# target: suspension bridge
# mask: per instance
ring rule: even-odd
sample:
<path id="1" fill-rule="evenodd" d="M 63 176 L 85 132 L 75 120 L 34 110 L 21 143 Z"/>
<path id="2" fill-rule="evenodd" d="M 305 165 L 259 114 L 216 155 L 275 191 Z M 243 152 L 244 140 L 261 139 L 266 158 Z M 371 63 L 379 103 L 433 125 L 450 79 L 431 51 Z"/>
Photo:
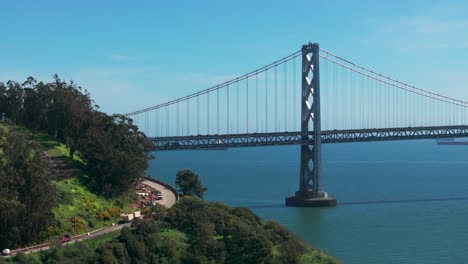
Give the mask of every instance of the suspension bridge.
<path id="1" fill-rule="evenodd" d="M 468 137 L 467 114 L 468 102 L 449 97 L 437 92 L 429 91 L 406 83 L 360 65 L 319 47 L 318 42 L 302 45 L 302 49 L 265 66 L 210 88 L 164 103 L 125 114 L 135 122 L 156 145 L 157 151 L 215 149 L 285 145 L 300 145 L 300 164 L 299 189 L 294 196 L 286 198 L 286 206 L 334 206 L 337 202 L 323 190 L 321 182 L 322 175 L 322 144 L 335 143 L 423 139 L 440 138 Z"/>

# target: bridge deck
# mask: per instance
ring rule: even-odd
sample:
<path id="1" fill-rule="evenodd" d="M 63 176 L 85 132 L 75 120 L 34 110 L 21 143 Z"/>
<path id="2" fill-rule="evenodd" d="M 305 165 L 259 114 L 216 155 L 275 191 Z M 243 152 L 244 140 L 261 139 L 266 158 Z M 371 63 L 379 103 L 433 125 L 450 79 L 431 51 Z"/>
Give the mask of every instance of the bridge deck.
<path id="1" fill-rule="evenodd" d="M 186 136 L 160 137 L 150 138 L 156 145 L 157 151 L 178 150 L 209 149 L 218 149 L 240 147 L 274 146 L 279 145 L 305 145 L 313 143 L 313 132 L 305 134 L 301 132 L 281 132 L 277 133 L 230 134 L 220 135 L 206 135 Z M 468 137 L 468 126 L 461 125 L 459 126 L 419 127 L 408 127 L 377 129 L 337 130 L 322 131 L 322 143 L 337 143 L 360 142 L 425 139 L 444 138 Z"/>

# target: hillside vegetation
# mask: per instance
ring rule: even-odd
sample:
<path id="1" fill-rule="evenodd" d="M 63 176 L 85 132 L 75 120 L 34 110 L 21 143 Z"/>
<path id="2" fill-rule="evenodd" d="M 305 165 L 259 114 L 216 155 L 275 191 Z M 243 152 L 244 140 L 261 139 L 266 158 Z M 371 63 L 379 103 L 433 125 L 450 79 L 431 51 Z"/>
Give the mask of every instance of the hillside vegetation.
<path id="1" fill-rule="evenodd" d="M 14 259 L 21 263 L 100 263 L 104 264 L 159 263 L 176 264 L 180 263 L 245 264 L 269 263 L 300 264 L 310 263 L 325 264 L 331 264 L 338 263 L 335 259 L 312 248 L 295 235 L 277 223 L 269 221 L 264 221 L 249 210 L 244 208 L 232 208 L 220 203 L 207 202 L 197 198 L 185 196 L 169 209 L 159 206 L 153 207 L 145 219 L 134 222 L 131 228 L 125 227 L 118 236 L 110 235 L 96 240 L 92 240 L 67 247 L 58 247 L 30 256 L 19 256 Z"/>
<path id="2" fill-rule="evenodd" d="M 84 169 L 88 176 L 87 186 L 94 192 L 109 197 L 119 196 L 133 187 L 136 179 L 144 176 L 154 146 L 130 119 L 122 115 L 109 115 L 99 111 L 99 107 L 95 105 L 88 92 L 72 82 L 68 83 L 62 80 L 58 76 L 54 76 L 54 81 L 49 83 L 39 82 L 30 76 L 23 84 L 13 81 L 5 83 L 0 82 L 0 121 L 13 125 L 21 126 L 31 130 L 41 132 L 53 139 L 66 145 L 69 156 L 74 159 L 75 153 L 84 165 Z M 62 148 L 57 151 L 65 150 Z"/>
<path id="3" fill-rule="evenodd" d="M 40 155 L 39 148 L 35 142 L 29 142 L 23 135 L 9 131 L 5 126 L 0 126 L 0 243 L 0 248 L 9 247 L 14 247 L 42 240 L 47 237 L 47 231 L 49 226 L 53 225 L 54 217 L 52 213 L 52 208 L 56 205 L 55 193 L 55 189 L 48 177 L 48 162 Z"/>
<path id="4" fill-rule="evenodd" d="M 118 197 L 108 198 L 90 191 L 85 183 L 89 177 L 83 170 L 84 164 L 76 154 L 73 159 L 68 156 L 69 149 L 63 144 L 52 139 L 47 135 L 39 132 L 35 133 L 21 127 L 0 125 L 0 157 L 3 161 L 0 172 L 0 193 L 9 193 L 8 201 L 0 201 L 2 217 L 4 230 L 1 234 L 5 239 L 0 241 L 0 247 L 14 248 L 23 245 L 42 242 L 50 238 L 54 240 L 66 233 L 79 234 L 116 223 L 121 212 L 129 212 L 134 209 L 130 206 L 135 199 L 131 193 L 122 195 Z M 25 226 L 18 220 L 23 208 L 30 211 L 32 215 L 38 214 L 38 222 L 42 223 L 35 228 Z M 32 208 L 25 207 L 20 202 L 27 197 L 39 205 L 31 204 Z M 31 232 L 30 238 L 17 241 L 14 236 L 22 236 L 21 232 Z M 34 189 L 31 185 L 22 186 L 27 183 L 27 177 L 38 178 L 41 182 L 34 181 Z M 51 163 L 61 162 L 60 168 L 55 168 Z M 9 220 L 8 214 L 14 219 Z M 19 224 L 17 228 L 13 223 Z M 21 192 L 28 194 L 23 196 Z"/>
<path id="5" fill-rule="evenodd" d="M 27 129 L 16 127 L 14 129 L 24 134 L 33 141 L 38 143 L 46 154 L 47 159 L 53 162 L 62 164 L 57 168 L 53 168 L 50 173 L 55 176 L 52 181 L 56 191 L 57 205 L 51 209 L 55 217 L 55 224 L 49 227 L 49 235 L 63 235 L 64 233 L 79 234 L 92 230 L 110 225 L 117 222 L 121 212 L 128 212 L 132 211 L 131 203 L 135 200 L 131 192 L 123 194 L 118 197 L 108 198 L 94 193 L 88 188 L 86 183 L 89 178 L 85 170 L 85 163 L 81 160 L 80 155 L 74 155 L 73 158 L 69 157 L 69 150 L 65 144 L 56 141 L 46 134 L 39 132 L 33 132 Z"/>
<path id="6" fill-rule="evenodd" d="M 58 235 L 69 233 L 75 234 L 116 222 L 120 213 L 130 203 L 128 195 L 134 187 L 137 179 L 144 176 L 154 146 L 131 120 L 122 115 L 108 115 L 99 111 L 87 92 L 72 82 L 66 83 L 54 75 L 54 81 L 49 83 L 39 82 L 30 76 L 23 84 L 14 81 L 0 82 L 0 123 L 2 127 L 0 140 L 0 248 L 15 248 L 39 243 L 51 237 L 56 240 Z"/>

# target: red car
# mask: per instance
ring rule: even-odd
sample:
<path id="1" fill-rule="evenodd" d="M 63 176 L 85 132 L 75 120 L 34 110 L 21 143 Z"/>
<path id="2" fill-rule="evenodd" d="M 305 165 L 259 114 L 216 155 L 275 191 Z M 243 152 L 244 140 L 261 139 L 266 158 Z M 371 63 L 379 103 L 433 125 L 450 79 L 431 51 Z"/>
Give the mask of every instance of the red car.
<path id="1" fill-rule="evenodd" d="M 68 242 L 72 240 L 72 236 L 69 234 L 67 234 L 65 235 L 59 239 L 60 244 L 61 243 L 65 243 Z"/>

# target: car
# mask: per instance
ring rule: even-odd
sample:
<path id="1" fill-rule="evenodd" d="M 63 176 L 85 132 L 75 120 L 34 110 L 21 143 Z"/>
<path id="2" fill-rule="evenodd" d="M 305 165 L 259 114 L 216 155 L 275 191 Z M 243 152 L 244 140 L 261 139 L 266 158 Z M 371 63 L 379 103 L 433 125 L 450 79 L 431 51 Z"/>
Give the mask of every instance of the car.
<path id="1" fill-rule="evenodd" d="M 2 251 L 2 255 L 5 256 L 10 256 L 11 254 L 11 253 L 10 249 L 5 249 Z"/>
<path id="2" fill-rule="evenodd" d="M 162 196 L 158 196 L 157 195 L 156 200 L 162 200 L 164 198 Z"/>
<path id="3" fill-rule="evenodd" d="M 59 241 L 60 243 L 64 243 L 69 242 L 72 240 L 72 236 L 70 234 L 66 234 L 60 238 Z"/>

